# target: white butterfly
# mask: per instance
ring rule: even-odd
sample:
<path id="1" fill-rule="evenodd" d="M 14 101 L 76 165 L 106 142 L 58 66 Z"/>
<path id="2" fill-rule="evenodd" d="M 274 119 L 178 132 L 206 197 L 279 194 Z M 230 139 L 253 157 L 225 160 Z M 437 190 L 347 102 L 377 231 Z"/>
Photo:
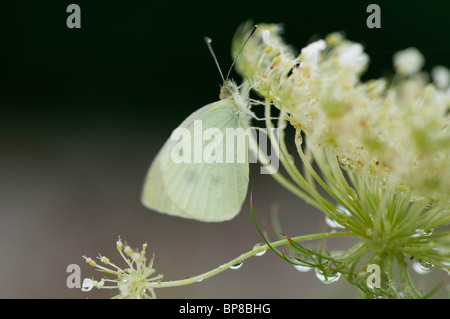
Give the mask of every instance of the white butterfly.
<path id="1" fill-rule="evenodd" d="M 206 159 L 200 162 L 174 162 L 171 155 L 178 143 L 188 143 L 186 145 L 194 145 L 193 152 L 202 152 L 209 142 L 203 139 L 203 133 L 210 128 L 219 129 L 225 138 L 227 128 L 234 129 L 241 128 L 245 130 L 249 127 L 251 114 L 248 101 L 248 92 L 241 96 L 238 86 L 227 77 L 221 89 L 220 100 L 202 107 L 181 123 L 178 129 L 187 129 L 189 139 L 181 141 L 170 139 L 163 146 L 151 165 L 146 178 L 142 194 L 142 202 L 147 207 L 162 213 L 209 222 L 217 222 L 231 219 L 239 213 L 246 197 L 249 180 L 249 164 L 247 155 L 243 162 L 223 163 L 211 162 Z M 201 119 L 202 131 L 194 130 L 194 122 Z M 217 60 L 210 46 L 211 40 L 207 39 L 207 43 L 217 64 Z M 203 141 L 195 145 L 195 139 Z M 222 139 L 222 145 L 227 145 L 226 141 Z M 249 37 L 255 32 L 255 27 Z M 248 145 L 246 145 L 246 153 L 248 150 Z"/>

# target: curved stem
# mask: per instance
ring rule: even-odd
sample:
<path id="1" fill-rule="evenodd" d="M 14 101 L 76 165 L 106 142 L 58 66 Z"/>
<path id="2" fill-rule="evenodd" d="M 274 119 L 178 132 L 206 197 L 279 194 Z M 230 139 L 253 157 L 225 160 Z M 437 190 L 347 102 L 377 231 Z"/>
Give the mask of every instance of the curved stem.
<path id="1" fill-rule="evenodd" d="M 162 281 L 149 283 L 149 287 L 154 288 L 163 288 L 187 285 L 198 282 L 211 277 L 220 273 L 228 269 L 234 265 L 238 264 L 242 262 L 246 259 L 255 255 L 263 252 L 269 249 L 269 246 L 266 244 L 262 244 L 261 246 L 245 253 L 234 259 L 214 269 L 202 274 L 184 279 L 172 281 L 160 282 Z M 350 236 L 356 236 L 351 233 L 337 232 L 334 233 L 320 233 L 300 236 L 294 237 L 290 239 L 292 241 L 300 241 L 331 237 Z M 283 240 L 276 241 L 270 244 L 272 247 L 276 247 L 285 245 L 289 243 L 288 239 L 281 239 Z"/>

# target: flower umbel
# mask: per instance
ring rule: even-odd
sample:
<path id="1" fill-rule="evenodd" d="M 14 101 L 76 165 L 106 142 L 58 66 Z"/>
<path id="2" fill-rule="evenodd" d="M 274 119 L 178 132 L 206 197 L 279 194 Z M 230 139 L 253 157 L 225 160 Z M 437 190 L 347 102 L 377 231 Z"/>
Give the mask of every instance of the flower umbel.
<path id="1" fill-rule="evenodd" d="M 294 242 L 290 242 L 296 252 L 290 257 L 279 255 L 297 265 L 315 268 L 322 275 L 329 273 L 332 278 L 342 273 L 368 296 L 396 298 L 405 297 L 426 297 L 411 281 L 408 271 L 408 263 L 417 262 L 425 268 L 439 267 L 447 271 L 450 264 L 450 232 L 444 228 L 450 221 L 450 169 L 448 164 L 450 147 L 449 112 L 450 105 L 449 70 L 441 66 L 433 70 L 434 83 L 429 83 L 427 75 L 420 71 L 425 59 L 417 49 L 411 48 L 400 52 L 394 56 L 395 75 L 390 79 L 377 79 L 362 83 L 360 77 L 367 67 L 369 58 L 361 45 L 348 40 L 338 33 L 334 33 L 303 48 L 298 56 L 280 37 L 281 27 L 277 25 L 259 25 L 258 31 L 247 43 L 244 53 L 237 59 L 236 68 L 264 100 L 254 105 L 264 104 L 266 118 L 270 118 L 272 106 L 282 112 L 278 124 L 282 126 L 285 119 L 296 129 L 295 142 L 303 168 L 301 173 L 281 138 L 280 145 L 280 159 L 289 177 L 279 174 L 272 175 L 292 192 L 324 213 L 329 223 L 339 229 L 345 229 L 361 241 L 353 247 L 339 252 L 314 251 Z M 367 288 L 360 277 L 368 264 L 377 264 L 382 269 L 385 285 L 375 291 Z M 245 25 L 238 30 L 233 41 L 233 55 L 247 38 L 249 25 Z M 399 277 L 396 282 L 393 272 L 396 267 Z M 267 128 L 274 126 L 270 120 L 266 120 Z M 328 195 L 323 196 L 318 187 Z"/>
<path id="2" fill-rule="evenodd" d="M 128 299 L 152 299 L 156 298 L 152 284 L 162 279 L 162 275 L 153 276 L 156 270 L 152 268 L 154 257 L 147 263 L 146 252 L 147 244 L 142 245 L 142 250 L 138 251 L 133 249 L 128 245 L 124 245 L 119 237 L 116 246 L 118 251 L 128 267 L 123 269 L 112 263 L 107 257 L 103 256 L 97 257 L 103 265 L 99 264 L 92 259 L 85 256 L 83 257 L 89 265 L 97 268 L 97 270 L 116 277 L 115 279 L 103 278 L 100 282 L 89 279 L 84 279 L 82 291 L 89 291 L 93 288 L 119 289 L 119 294 L 113 298 Z"/>

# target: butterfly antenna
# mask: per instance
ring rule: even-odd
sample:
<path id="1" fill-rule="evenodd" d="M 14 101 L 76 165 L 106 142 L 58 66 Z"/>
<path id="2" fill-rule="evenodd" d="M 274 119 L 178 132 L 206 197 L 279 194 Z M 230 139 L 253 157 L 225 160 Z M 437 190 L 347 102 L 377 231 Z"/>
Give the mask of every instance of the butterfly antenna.
<path id="1" fill-rule="evenodd" d="M 220 73 L 222 79 L 225 83 L 225 80 L 219 64 L 212 48 L 211 43 L 212 42 L 211 38 L 207 37 L 204 38 L 204 39 L 208 48 L 210 51 L 211 55 L 212 55 L 218 69 Z"/>
<path id="2" fill-rule="evenodd" d="M 239 56 L 243 50 L 247 43 L 254 34 L 258 27 L 257 25 L 254 25 L 249 35 L 239 51 L 236 56 L 227 74 L 226 80 L 227 78 L 227 81 L 229 77 L 232 69 L 237 60 Z"/>

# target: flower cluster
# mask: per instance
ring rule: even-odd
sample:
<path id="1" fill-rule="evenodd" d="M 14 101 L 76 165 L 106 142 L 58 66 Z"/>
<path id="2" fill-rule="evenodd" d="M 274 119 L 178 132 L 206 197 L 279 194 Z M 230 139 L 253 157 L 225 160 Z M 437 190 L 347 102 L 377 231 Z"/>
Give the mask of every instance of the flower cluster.
<path id="1" fill-rule="evenodd" d="M 450 145 L 449 117 L 450 99 L 450 70 L 440 65 L 432 70 L 433 83 L 429 82 L 428 75 L 420 71 L 424 63 L 424 56 L 416 49 L 411 47 L 394 55 L 395 72 L 392 77 L 363 82 L 359 79 L 368 66 L 369 58 L 360 44 L 349 41 L 338 32 L 305 46 L 297 56 L 291 47 L 282 42 L 280 25 L 259 25 L 258 30 L 248 41 L 236 64 L 237 70 L 263 98 L 268 119 L 272 105 L 280 110 L 282 116 L 296 129 L 295 140 L 303 168 L 302 173 L 294 166 L 293 158 L 282 144 L 280 158 L 292 182 L 280 176 L 275 176 L 287 188 L 325 213 L 327 220 L 361 239 L 359 244 L 336 257 L 313 252 L 297 245 L 296 249 L 303 253 L 298 266 L 313 265 L 323 269 L 323 263 L 316 261 L 325 259 L 331 272 L 344 274 L 353 283 L 357 264 L 366 255 L 370 255 L 369 264 L 376 262 L 387 275 L 387 281 L 393 282 L 394 259 L 403 276 L 399 288 L 390 287 L 379 296 L 392 297 L 423 297 L 410 281 L 407 269 L 407 260 L 414 259 L 421 265 L 430 268 L 437 266 L 447 271 L 450 265 L 450 234 L 442 227 L 450 222 L 450 169 L 448 164 Z M 247 39 L 250 29 L 247 23 L 238 30 L 233 41 L 233 55 L 237 53 Z M 317 189 L 318 184 L 331 198 L 323 197 Z M 265 121 L 268 127 L 274 125 L 269 121 Z"/>
<path id="2" fill-rule="evenodd" d="M 83 257 L 89 265 L 95 267 L 100 271 L 118 278 L 112 279 L 104 278 L 99 281 L 91 279 L 85 279 L 83 283 L 82 291 L 88 292 L 94 288 L 103 289 L 118 289 L 120 293 L 113 298 L 126 299 L 139 299 L 156 298 L 154 291 L 153 283 L 162 279 L 162 275 L 153 276 L 155 272 L 153 268 L 153 257 L 147 265 L 146 250 L 148 244 L 144 244 L 141 251 L 134 250 L 128 245 L 124 245 L 120 238 L 116 244 L 118 252 L 129 267 L 122 269 L 111 262 L 110 259 L 104 256 L 97 257 L 104 266 L 101 265 L 92 259 L 85 256 Z M 112 285 L 104 285 L 109 283 Z"/>
<path id="3" fill-rule="evenodd" d="M 351 42 L 338 33 L 334 33 L 303 48 L 299 55 L 294 55 L 293 50 L 282 42 L 279 25 L 260 25 L 256 35 L 248 41 L 244 52 L 236 64 L 238 70 L 263 97 L 288 113 L 291 124 L 306 135 L 310 143 L 323 148 L 330 147 L 334 149 L 340 162 L 359 174 L 375 176 L 396 191 L 408 193 L 412 199 L 425 199 L 447 207 L 450 201 L 450 171 L 448 167 L 450 144 L 449 117 L 448 112 L 450 105 L 449 70 L 441 66 L 436 67 L 432 72 L 434 83 L 427 83 L 428 75 L 419 71 L 424 63 L 424 58 L 417 49 L 411 48 L 397 53 L 394 57 L 395 75 L 390 79 L 376 79 L 362 84 L 359 77 L 367 67 L 369 58 L 360 44 Z M 238 33 L 234 43 L 234 52 L 242 43 L 242 33 Z"/>

